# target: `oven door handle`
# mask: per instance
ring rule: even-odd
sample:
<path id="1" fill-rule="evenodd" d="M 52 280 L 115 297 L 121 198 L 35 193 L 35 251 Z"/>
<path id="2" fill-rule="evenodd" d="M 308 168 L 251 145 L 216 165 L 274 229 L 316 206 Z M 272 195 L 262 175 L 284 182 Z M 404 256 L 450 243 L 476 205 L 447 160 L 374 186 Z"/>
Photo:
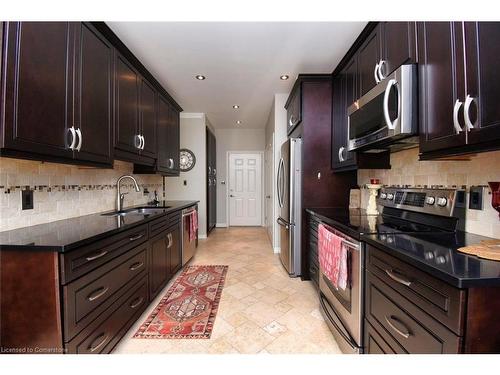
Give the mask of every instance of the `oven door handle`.
<path id="1" fill-rule="evenodd" d="M 397 81 L 394 79 L 390 79 L 387 84 L 384 95 L 383 104 L 383 109 L 385 121 L 387 126 L 389 130 L 394 130 L 396 127 L 397 123 L 399 119 L 400 104 L 399 99 L 399 90 L 398 93 L 398 118 L 396 118 L 393 122 L 391 119 L 389 113 L 389 98 L 390 92 L 392 87 L 397 85 Z"/>
<path id="2" fill-rule="evenodd" d="M 320 295 L 320 303 L 323 309 L 323 310 L 328 317 L 330 322 L 334 325 L 337 330 L 341 335 L 353 348 L 357 348 L 358 346 L 354 339 L 344 332 L 346 330 L 338 326 L 335 319 L 333 318 L 325 304 L 326 297 L 321 292 Z M 340 318 L 338 316 L 334 310 L 335 309 L 331 308 L 337 319 L 337 320 L 341 322 Z"/>

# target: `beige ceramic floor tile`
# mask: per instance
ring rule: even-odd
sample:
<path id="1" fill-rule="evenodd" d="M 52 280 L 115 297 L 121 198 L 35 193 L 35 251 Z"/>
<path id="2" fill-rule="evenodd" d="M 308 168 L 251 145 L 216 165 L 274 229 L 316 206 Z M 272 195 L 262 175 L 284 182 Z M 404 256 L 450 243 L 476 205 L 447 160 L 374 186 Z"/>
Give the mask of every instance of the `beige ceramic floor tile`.
<path id="1" fill-rule="evenodd" d="M 198 251 L 191 264 L 221 264 L 229 267 L 211 338 L 207 339 L 178 340 L 174 339 L 137 339 L 131 338 L 159 302 L 173 282 L 173 279 L 150 305 L 113 351 L 117 353 L 210 353 L 214 354 L 233 353 L 282 353 L 340 353 L 339 349 L 319 310 L 318 295 L 311 282 L 289 277 L 281 265 L 278 255 L 273 253 L 265 228 L 235 228 L 226 229 L 217 228 L 208 239 L 199 241 Z"/>

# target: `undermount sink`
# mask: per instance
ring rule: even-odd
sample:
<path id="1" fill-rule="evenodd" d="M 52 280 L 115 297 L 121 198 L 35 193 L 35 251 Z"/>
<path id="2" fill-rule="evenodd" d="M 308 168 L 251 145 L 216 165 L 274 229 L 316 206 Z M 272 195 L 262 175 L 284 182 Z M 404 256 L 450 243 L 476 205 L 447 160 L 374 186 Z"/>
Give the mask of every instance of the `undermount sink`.
<path id="1" fill-rule="evenodd" d="M 167 207 L 141 207 L 126 209 L 126 210 L 110 212 L 101 214 L 103 216 L 124 216 L 132 214 L 146 215 L 155 213 L 156 212 L 163 211 L 166 209 L 170 208 L 170 206 L 165 206 Z"/>

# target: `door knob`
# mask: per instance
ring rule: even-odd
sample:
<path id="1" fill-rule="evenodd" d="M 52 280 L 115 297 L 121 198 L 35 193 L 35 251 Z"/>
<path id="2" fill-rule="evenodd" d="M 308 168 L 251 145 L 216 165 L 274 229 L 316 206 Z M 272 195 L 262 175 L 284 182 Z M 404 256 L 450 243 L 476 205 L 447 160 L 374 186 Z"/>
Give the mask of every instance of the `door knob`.
<path id="1" fill-rule="evenodd" d="M 234 197 L 234 195 L 230 194 L 230 197 Z"/>

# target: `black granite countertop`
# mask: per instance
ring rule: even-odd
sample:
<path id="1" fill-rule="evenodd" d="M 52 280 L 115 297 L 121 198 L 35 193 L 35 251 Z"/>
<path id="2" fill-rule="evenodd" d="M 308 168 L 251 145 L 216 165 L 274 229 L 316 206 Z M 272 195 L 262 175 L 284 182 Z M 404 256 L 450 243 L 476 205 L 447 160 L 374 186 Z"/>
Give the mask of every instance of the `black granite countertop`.
<path id="1" fill-rule="evenodd" d="M 351 209 L 336 207 L 325 207 L 321 208 L 311 208 L 305 210 L 327 224 L 343 232 L 353 238 L 360 240 L 362 235 L 366 233 L 370 233 L 374 232 L 373 228 L 373 224 L 369 223 L 372 221 L 377 221 L 379 215 L 367 215 L 366 210 L 360 209 Z"/>
<path id="2" fill-rule="evenodd" d="M 148 222 L 161 216 L 195 205 L 199 201 L 162 201 L 159 206 L 154 206 L 162 209 L 146 214 L 133 213 L 122 217 L 112 216 L 102 216 L 103 212 L 31 226 L 0 232 L 0 250 L 29 250 L 33 251 L 40 250 L 66 252 L 86 244 Z M 144 204 L 125 208 L 144 207 L 148 206 Z"/>
<path id="3" fill-rule="evenodd" d="M 500 261 L 483 259 L 457 251 L 458 248 L 476 244 L 483 240 L 492 239 L 487 237 L 470 233 L 457 231 L 453 233 L 378 234 L 362 235 L 362 241 L 388 253 L 458 288 L 464 288 L 488 286 L 500 286 Z"/>
<path id="4" fill-rule="evenodd" d="M 381 215 L 374 217 L 366 216 L 366 212 L 359 210 L 349 210 L 342 208 L 313 208 L 306 211 L 315 216 L 322 221 L 352 237 L 369 244 L 398 258 L 458 288 L 465 288 L 487 286 L 500 286 L 500 261 L 482 259 L 472 255 L 467 255 L 457 251 L 458 248 L 478 243 L 482 240 L 486 240 L 490 238 L 470 233 L 457 231 L 452 233 L 448 232 L 410 233 L 387 233 L 380 230 L 380 224 L 383 220 Z"/>

